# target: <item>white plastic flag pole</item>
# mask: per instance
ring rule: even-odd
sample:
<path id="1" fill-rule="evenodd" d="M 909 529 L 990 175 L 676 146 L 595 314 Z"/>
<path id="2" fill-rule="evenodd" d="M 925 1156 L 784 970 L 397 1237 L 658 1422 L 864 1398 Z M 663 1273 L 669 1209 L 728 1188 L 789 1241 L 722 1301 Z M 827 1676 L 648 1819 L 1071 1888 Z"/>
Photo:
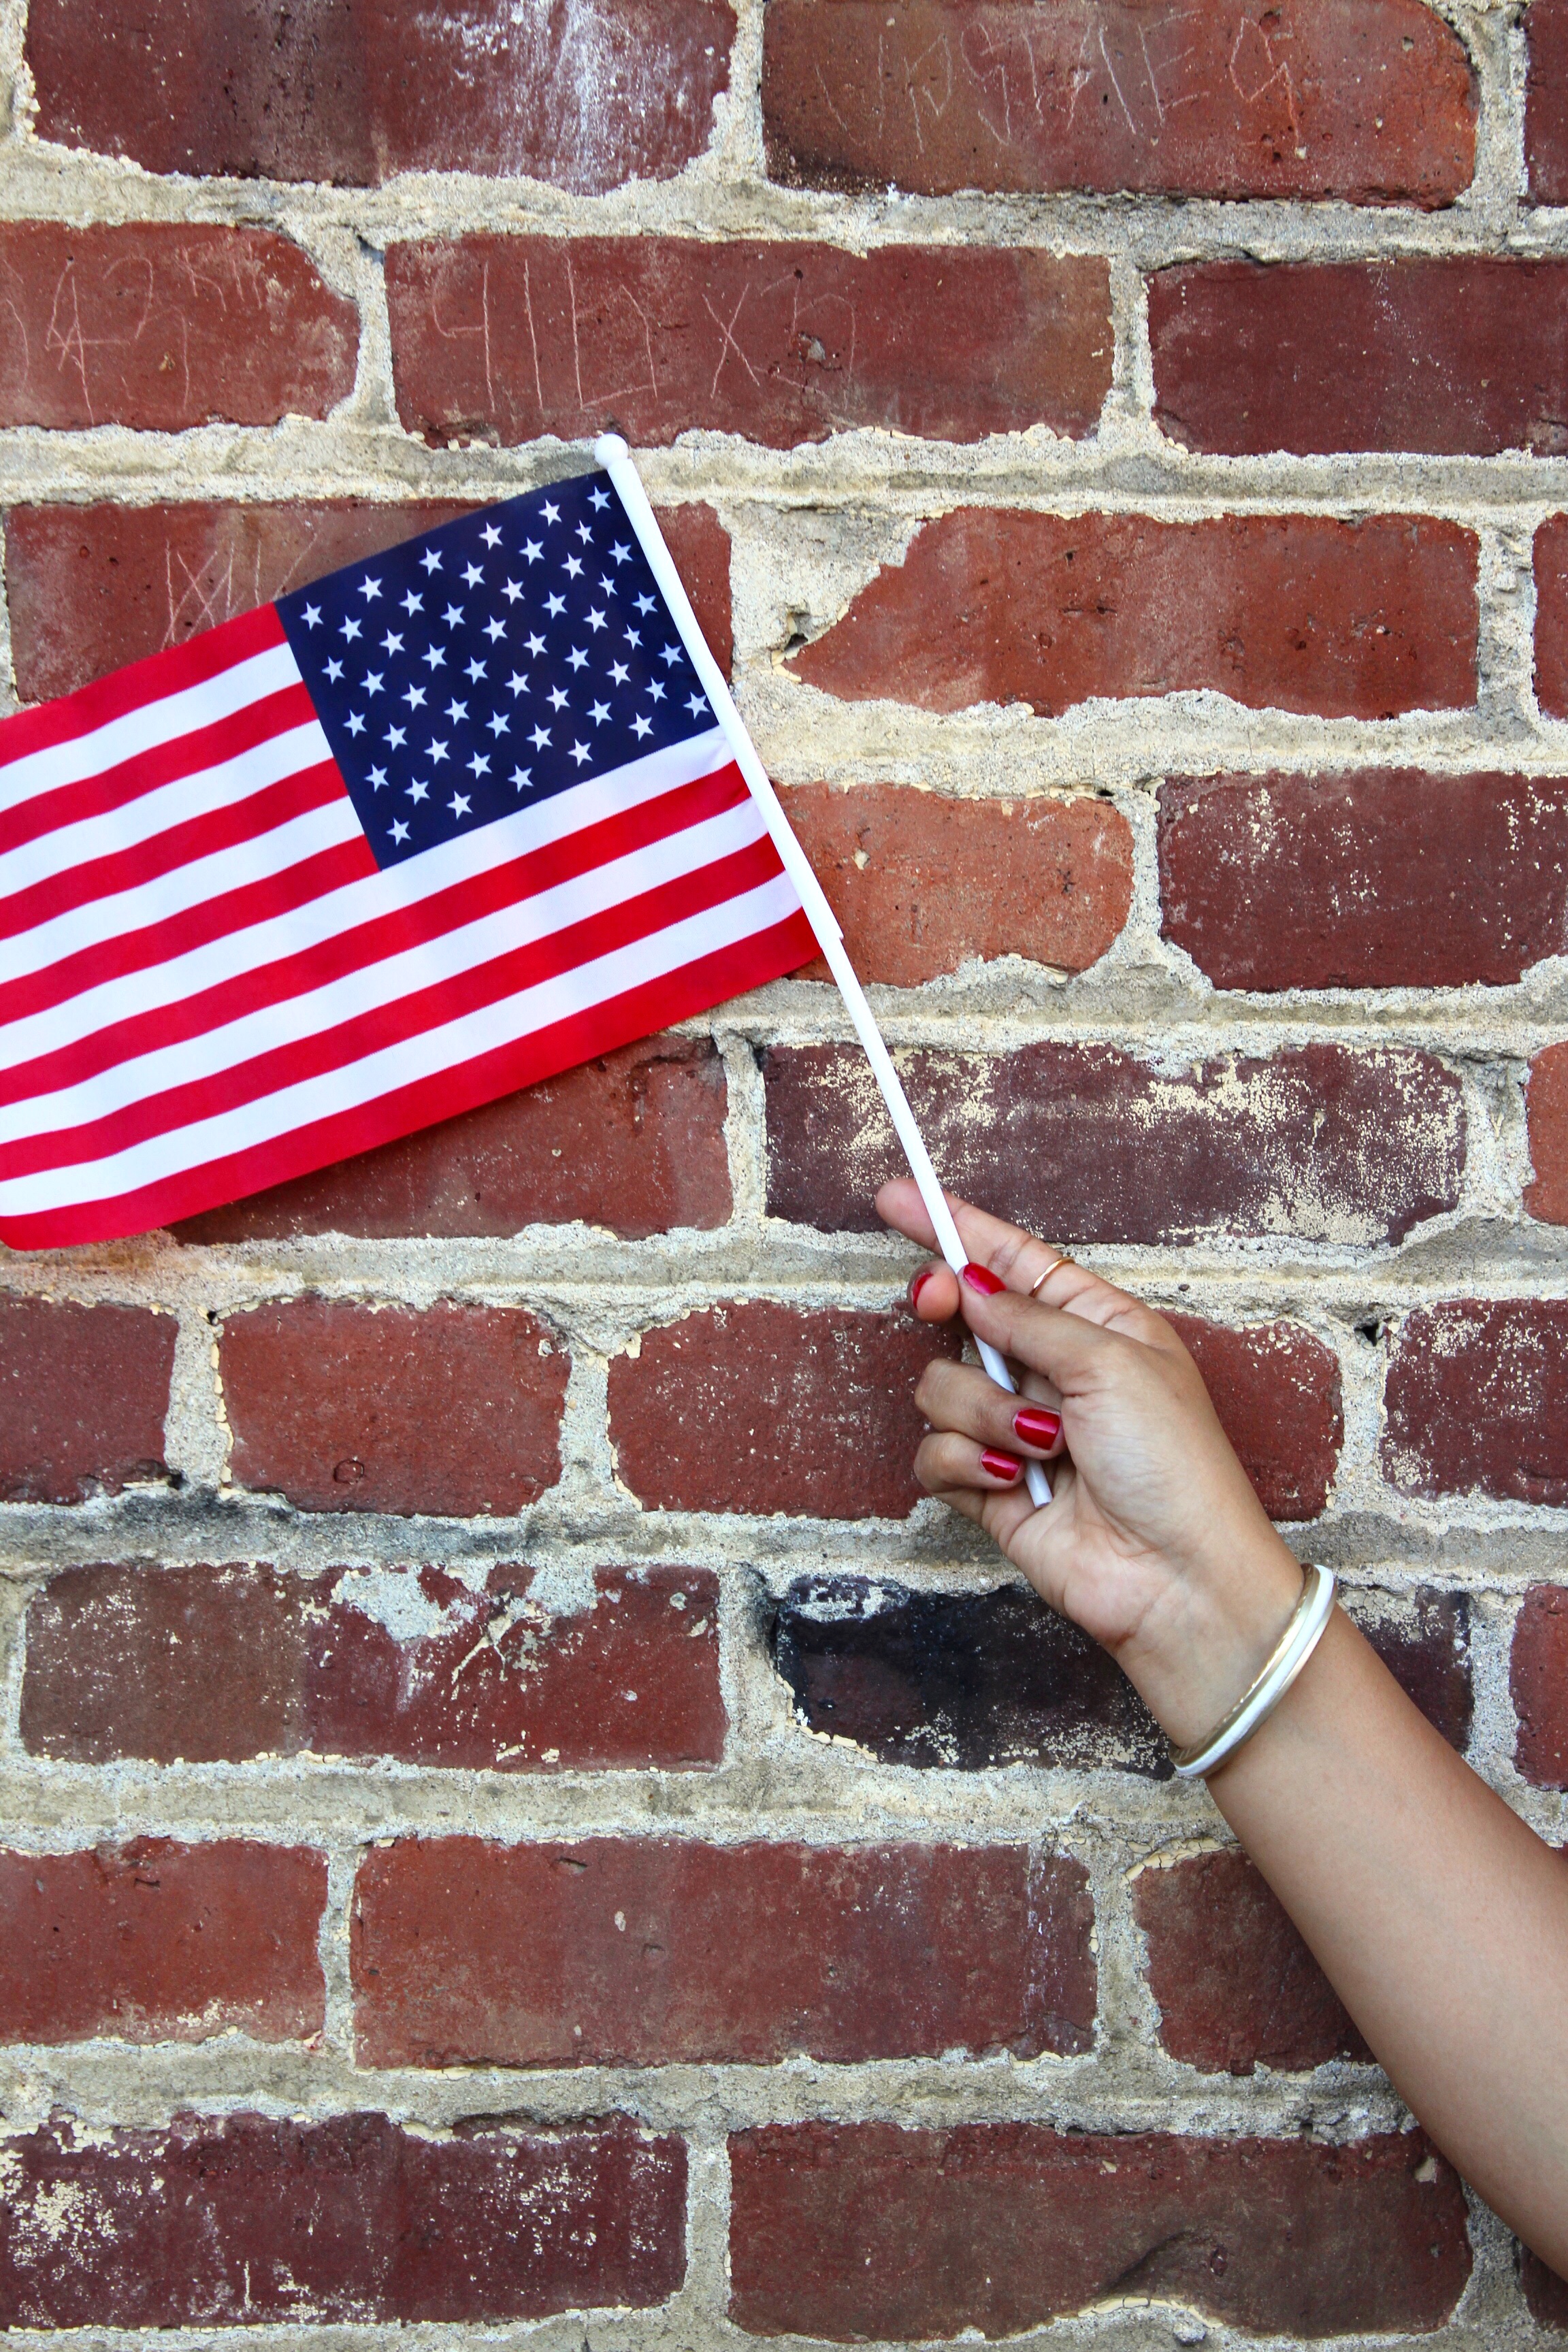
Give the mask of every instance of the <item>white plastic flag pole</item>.
<path id="1" fill-rule="evenodd" d="M 839 925 L 790 825 L 723 677 L 705 641 L 623 437 L 608 433 L 595 443 L 595 456 L 609 475 L 740 769 L 760 810 L 845 1002 L 930 1218 L 942 1255 L 954 1273 L 961 1274 L 967 1255 L 900 1079 L 843 943 Z M 976 1343 L 987 1373 L 1009 1393 L 1016 1388 L 1002 1354 L 984 1341 Z M 1049 1503 L 1052 1489 L 1043 1465 L 1030 1461 L 1026 1466 L 1029 1493 L 1037 1507 Z"/>

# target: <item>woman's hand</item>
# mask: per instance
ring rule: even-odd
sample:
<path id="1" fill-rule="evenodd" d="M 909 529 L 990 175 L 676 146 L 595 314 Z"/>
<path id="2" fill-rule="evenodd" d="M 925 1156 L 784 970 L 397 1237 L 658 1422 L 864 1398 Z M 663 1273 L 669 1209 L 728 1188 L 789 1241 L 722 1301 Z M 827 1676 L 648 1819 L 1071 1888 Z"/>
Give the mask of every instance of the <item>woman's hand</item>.
<path id="1" fill-rule="evenodd" d="M 1302 1572 L 1273 1530 L 1219 1423 L 1194 1363 L 1168 1323 L 1127 1295 L 1067 1260 L 1056 1265 L 1032 1300 L 1028 1289 L 1059 1255 L 1052 1247 L 956 1200 L 952 1203 L 970 1260 L 1005 1286 L 990 1295 L 936 1264 L 910 1285 L 916 1315 L 943 1321 L 961 1310 L 968 1328 L 1012 1360 L 1022 1395 L 1009 1399 L 982 1370 L 940 1360 L 927 1367 L 915 1399 L 931 1427 L 915 1459 L 922 1485 L 981 1524 L 1052 1606 L 1079 1624 L 1116 1656 L 1177 1744 L 1201 1738 L 1247 1686 L 1270 1651 L 1300 1594 Z M 881 1189 L 877 1208 L 890 1225 L 930 1248 L 935 1238 L 913 1182 L 902 1179 Z M 1030 1455 L 1049 1461 L 1055 1498 L 1046 1510 L 1034 1507 L 1016 1465 Z M 1059 1435 L 1017 1416 L 1020 1407 L 1060 1414 Z"/>

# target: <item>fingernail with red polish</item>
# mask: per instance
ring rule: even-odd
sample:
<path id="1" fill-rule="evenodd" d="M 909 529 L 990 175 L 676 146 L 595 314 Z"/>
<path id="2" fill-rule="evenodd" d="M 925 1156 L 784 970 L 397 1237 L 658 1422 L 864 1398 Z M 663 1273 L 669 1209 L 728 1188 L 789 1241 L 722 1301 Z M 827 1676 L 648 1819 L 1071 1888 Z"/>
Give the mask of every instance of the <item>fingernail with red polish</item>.
<path id="1" fill-rule="evenodd" d="M 989 1269 L 971 1261 L 963 1268 L 963 1280 L 973 1288 L 984 1295 L 990 1296 L 1002 1292 L 1005 1287 L 1005 1284 Z"/>
<path id="2" fill-rule="evenodd" d="M 1047 1410 L 1026 1407 L 1019 1410 L 1014 1416 L 1013 1426 L 1018 1437 L 1030 1444 L 1044 1448 L 1054 1443 L 1061 1428 L 1061 1415 Z"/>
<path id="3" fill-rule="evenodd" d="M 981 1466 L 990 1475 L 1009 1484 L 1016 1483 L 1021 1473 L 1023 1465 L 1017 1459 L 1005 1453 L 988 1448 L 982 1451 Z"/>
<path id="4" fill-rule="evenodd" d="M 935 1268 L 928 1266 L 916 1274 L 910 1286 L 909 1297 L 911 1308 L 917 1306 L 919 1298 L 924 1286 L 931 1277 Z"/>

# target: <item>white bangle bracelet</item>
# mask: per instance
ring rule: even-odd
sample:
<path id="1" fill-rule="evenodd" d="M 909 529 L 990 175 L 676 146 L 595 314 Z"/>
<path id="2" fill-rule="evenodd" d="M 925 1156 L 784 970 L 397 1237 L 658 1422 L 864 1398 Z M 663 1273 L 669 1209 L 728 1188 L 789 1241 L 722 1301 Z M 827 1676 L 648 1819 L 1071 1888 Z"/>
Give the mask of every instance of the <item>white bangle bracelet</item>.
<path id="1" fill-rule="evenodd" d="M 1332 1572 L 1316 1565 L 1307 1570 L 1301 1595 L 1279 1641 L 1259 1674 L 1234 1708 L 1202 1742 L 1174 1753 L 1172 1763 L 1177 1776 L 1189 1779 L 1205 1778 L 1240 1746 L 1276 1708 L 1309 1661 L 1325 1630 L 1334 1603 L 1336 1580 Z"/>

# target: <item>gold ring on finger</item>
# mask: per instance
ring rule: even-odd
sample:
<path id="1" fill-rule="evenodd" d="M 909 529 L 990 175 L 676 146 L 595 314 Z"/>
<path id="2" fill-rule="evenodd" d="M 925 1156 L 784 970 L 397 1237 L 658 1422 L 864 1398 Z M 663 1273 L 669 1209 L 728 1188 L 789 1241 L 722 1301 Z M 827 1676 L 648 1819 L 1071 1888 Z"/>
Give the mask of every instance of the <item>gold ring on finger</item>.
<path id="1" fill-rule="evenodd" d="M 1067 1254 L 1061 1254 L 1057 1256 L 1043 1271 L 1030 1286 L 1027 1295 L 1032 1299 L 1037 1297 L 1039 1291 L 1051 1276 L 1062 1266 L 1074 1263 Z"/>

